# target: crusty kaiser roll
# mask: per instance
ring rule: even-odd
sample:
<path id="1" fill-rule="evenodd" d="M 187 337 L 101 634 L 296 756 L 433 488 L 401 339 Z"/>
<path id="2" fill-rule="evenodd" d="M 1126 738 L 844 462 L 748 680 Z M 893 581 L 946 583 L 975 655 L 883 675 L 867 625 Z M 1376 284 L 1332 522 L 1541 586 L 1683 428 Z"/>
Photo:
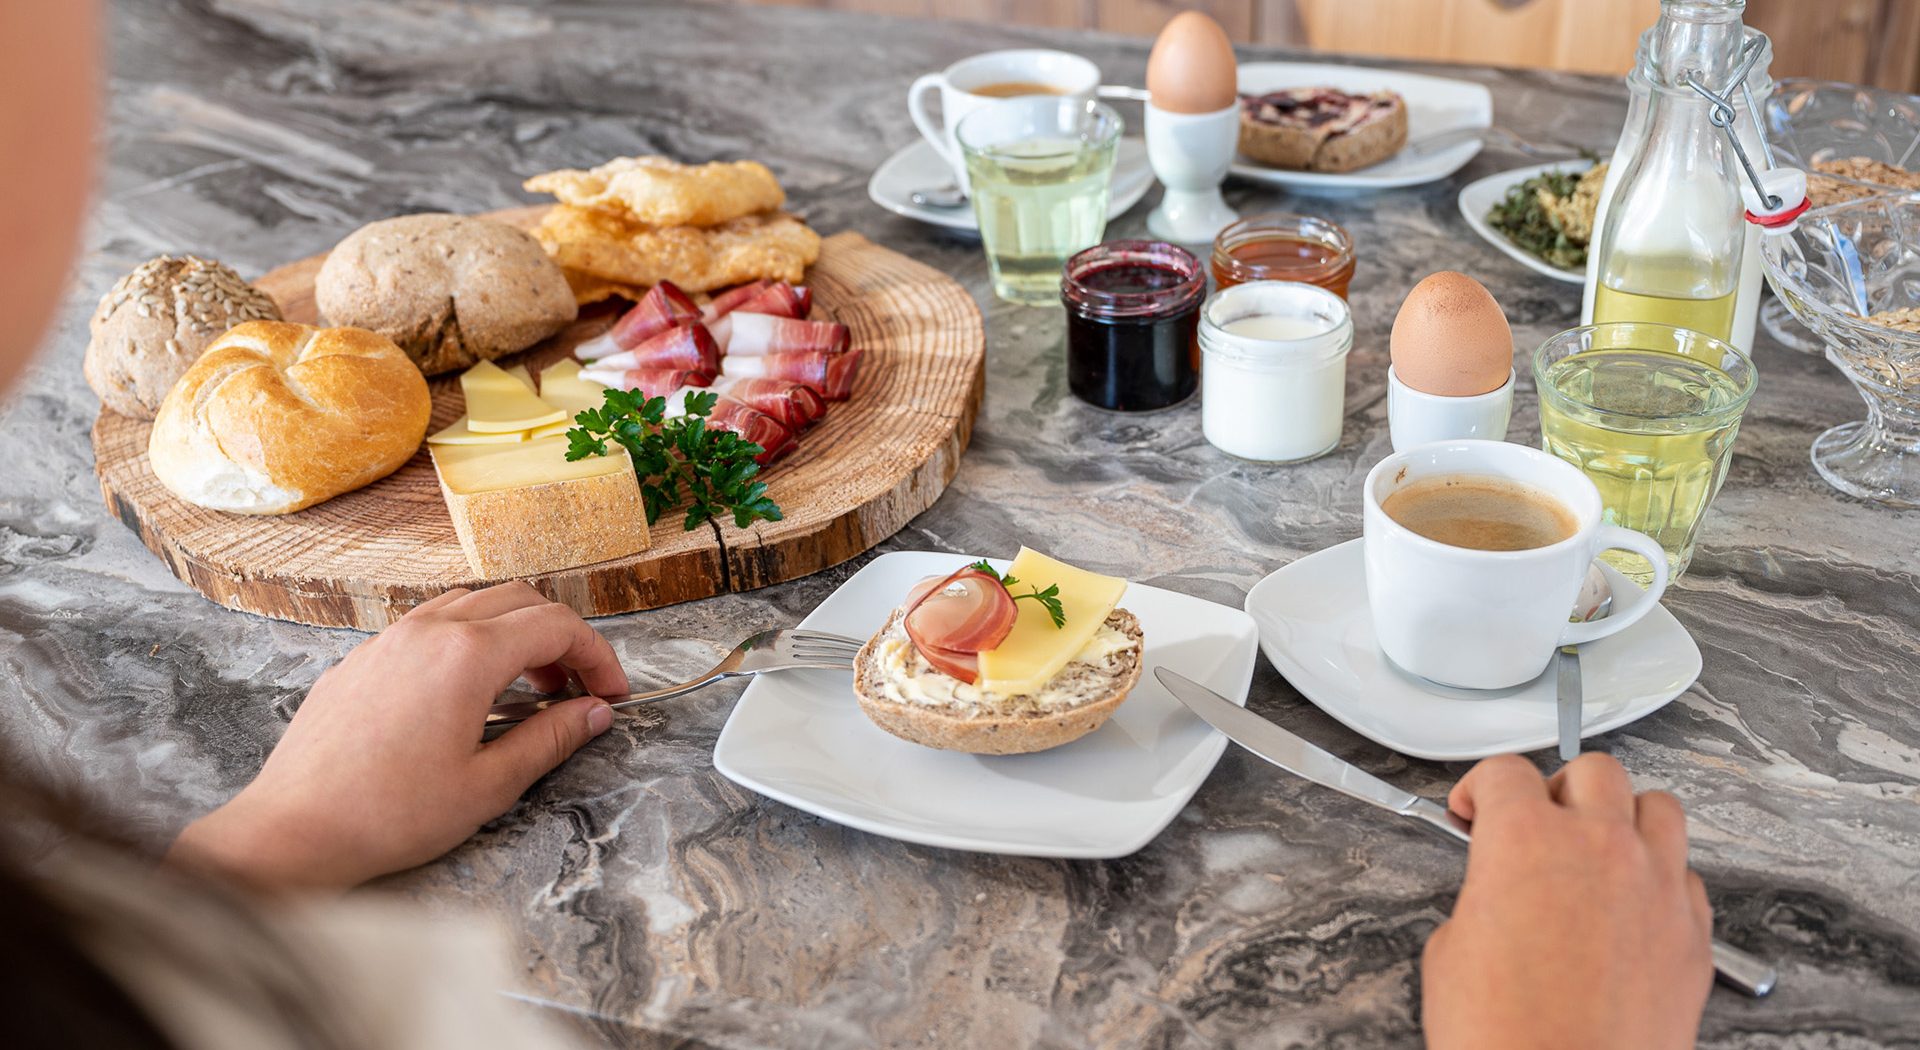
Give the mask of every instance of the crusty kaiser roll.
<path id="1" fill-rule="evenodd" d="M 562 271 L 533 237 L 518 228 L 486 219 L 427 212 L 378 221 L 358 229 L 332 250 L 315 279 L 315 301 L 328 323 L 368 328 L 395 341 L 428 376 L 520 351 L 554 334 L 577 318 L 576 300 Z"/>
<path id="2" fill-rule="evenodd" d="M 1067 744 L 1100 728 L 1122 703 L 1141 676 L 1144 637 L 1137 617 L 1123 609 L 1113 610 L 1098 637 L 1035 696 L 1001 696 L 940 674 L 912 646 L 896 612 L 856 656 L 854 688 L 861 709 L 878 727 L 902 739 L 928 747 L 982 754 L 1006 755 L 1036 752 Z"/>
<path id="3" fill-rule="evenodd" d="M 420 448 L 433 407 L 426 382 L 407 356 L 388 338 L 358 328 L 318 328 L 289 322 L 258 321 L 242 324 L 221 335 L 189 369 L 163 400 L 149 442 L 149 457 L 157 478 L 179 498 L 210 509 L 253 514 L 291 513 L 368 484 L 398 469 Z"/>

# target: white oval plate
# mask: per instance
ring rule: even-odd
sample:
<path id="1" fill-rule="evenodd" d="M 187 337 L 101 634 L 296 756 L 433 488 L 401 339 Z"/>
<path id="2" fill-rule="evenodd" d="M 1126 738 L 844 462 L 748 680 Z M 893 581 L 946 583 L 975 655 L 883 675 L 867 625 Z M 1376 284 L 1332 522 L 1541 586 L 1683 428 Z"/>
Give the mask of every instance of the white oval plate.
<path id="1" fill-rule="evenodd" d="M 977 221 L 971 204 L 953 208 L 934 208 L 913 204 L 909 195 L 918 190 L 951 184 L 954 179 L 944 159 L 923 139 L 917 139 L 888 158 L 871 176 L 868 187 L 870 199 L 892 213 L 934 225 L 978 235 Z M 1137 203 L 1155 183 L 1142 139 L 1122 137 L 1118 144 L 1110 188 L 1109 221 L 1117 218 Z"/>
<path id="2" fill-rule="evenodd" d="M 1310 701 L 1356 732 L 1400 753 L 1434 761 L 1468 760 L 1553 747 L 1557 742 L 1556 676 L 1551 662 L 1540 678 L 1514 689 L 1482 693 L 1447 690 L 1409 675 L 1388 662 L 1375 640 L 1365 585 L 1362 540 L 1356 539 L 1299 559 L 1267 576 L 1249 592 L 1245 605 L 1258 627 L 1261 648 L 1275 668 Z M 1584 695 L 1582 737 L 1594 736 L 1628 724 L 1663 707 L 1694 683 L 1702 666 L 1700 652 L 1688 633 L 1664 607 L 1656 607 L 1642 620 L 1614 636 L 1580 647 Z M 1602 569 L 1616 593 L 1636 585 L 1604 564 Z"/>
<path id="3" fill-rule="evenodd" d="M 1492 98 L 1486 86 L 1468 81 L 1354 65 L 1275 62 L 1254 62 L 1239 66 L 1238 89 L 1241 94 L 1258 94 L 1289 87 L 1324 86 L 1351 93 L 1391 90 L 1402 95 L 1408 108 L 1409 143 L 1460 127 L 1490 127 L 1492 119 Z M 1370 191 L 1423 184 L 1450 176 L 1477 156 L 1483 143 L 1476 139 L 1418 158 L 1409 158 L 1403 151 L 1372 166 L 1349 173 L 1335 174 L 1272 168 L 1238 155 L 1230 170 L 1243 178 L 1300 191 L 1330 193 Z"/>
<path id="4" fill-rule="evenodd" d="M 1505 198 L 1511 188 L 1541 174 L 1554 171 L 1586 172 L 1594 163 L 1584 158 L 1538 165 L 1502 172 L 1476 180 L 1462 189 L 1458 197 L 1458 206 L 1467 223 L 1479 236 L 1514 260 L 1542 275 L 1573 284 L 1585 284 L 1585 270 L 1565 270 L 1551 265 L 1521 248 L 1487 222 L 1486 216 L 1493 207 Z"/>
<path id="5" fill-rule="evenodd" d="M 1132 692 L 1102 729 L 1062 747 L 1031 755 L 983 756 L 925 748 L 875 728 L 857 706 L 850 672 L 803 670 L 758 676 L 745 690 L 715 744 L 714 767 L 734 782 L 809 813 L 877 835 L 944 848 L 1042 857 L 1115 858 L 1140 850 L 1171 822 L 1212 770 L 1227 741 L 1159 686 L 1153 668 L 1166 665 L 1244 706 L 1257 650 L 1254 622 L 1244 612 L 1183 594 L 1134 583 L 1121 602 L 1140 619 L 1145 643 L 1143 673 Z M 915 582 L 980 559 L 936 552 L 891 552 L 870 561 L 797 626 L 862 638 L 875 633 Z"/>

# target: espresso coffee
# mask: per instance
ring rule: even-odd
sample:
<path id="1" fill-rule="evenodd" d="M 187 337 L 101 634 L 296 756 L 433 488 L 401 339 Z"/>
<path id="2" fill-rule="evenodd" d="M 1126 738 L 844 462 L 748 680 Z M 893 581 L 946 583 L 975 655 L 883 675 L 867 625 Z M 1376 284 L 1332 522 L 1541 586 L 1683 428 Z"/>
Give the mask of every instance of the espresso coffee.
<path id="1" fill-rule="evenodd" d="M 1023 81 L 1009 81 L 989 84 L 982 86 L 966 89 L 971 94 L 990 97 L 1005 98 L 1039 95 L 1050 95 L 1057 96 L 1065 93 L 1061 89 L 1047 84 Z"/>
<path id="2" fill-rule="evenodd" d="M 1528 485 L 1496 477 L 1476 475 L 1444 475 L 1416 480 L 1391 493 L 1381 503 L 1381 508 L 1393 521 L 1422 536 L 1448 546 L 1491 551 L 1524 550 L 1548 546 L 1573 536 L 1578 527 L 1573 513 L 1555 498 Z"/>

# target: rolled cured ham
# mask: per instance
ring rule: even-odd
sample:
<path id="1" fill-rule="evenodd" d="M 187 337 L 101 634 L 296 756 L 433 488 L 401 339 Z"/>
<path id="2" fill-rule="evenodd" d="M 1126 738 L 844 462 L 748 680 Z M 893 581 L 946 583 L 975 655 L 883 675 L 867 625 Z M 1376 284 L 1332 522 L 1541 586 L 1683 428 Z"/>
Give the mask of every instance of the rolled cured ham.
<path id="1" fill-rule="evenodd" d="M 997 647 L 1010 632 L 1017 618 L 1015 603 L 1000 580 L 969 565 L 945 577 L 928 578 L 911 589 L 901 623 L 916 649 L 938 670 L 969 684 L 977 681 L 977 653 Z"/>
<path id="2" fill-rule="evenodd" d="M 850 347 L 850 332 L 846 325 L 835 322 L 802 320 L 737 310 L 712 323 L 713 336 L 725 355 L 756 356 L 772 353 L 807 351 L 843 353 Z"/>
<path id="3" fill-rule="evenodd" d="M 749 283 L 737 286 L 712 298 L 701 310 L 701 320 L 709 324 L 738 308 L 744 303 L 754 298 L 775 282 L 765 279 L 760 279 Z"/>
<path id="4" fill-rule="evenodd" d="M 864 350 L 841 353 L 811 352 L 784 352 L 753 356 L 724 358 L 723 375 L 731 379 L 781 379 L 806 385 L 827 401 L 842 401 L 849 398 Z"/>
<path id="5" fill-rule="evenodd" d="M 581 378 L 624 390 L 639 390 L 646 398 L 664 397 L 683 389 L 704 387 L 709 384 L 711 377 L 701 372 L 679 369 L 623 369 L 596 367 L 581 370 Z"/>
<path id="6" fill-rule="evenodd" d="M 810 309 L 811 293 L 805 286 L 796 286 L 775 282 L 734 308 L 741 312 L 756 313 L 793 319 L 805 319 Z"/>
<path id="7" fill-rule="evenodd" d="M 826 413 L 827 404 L 817 391 L 803 384 L 776 378 L 742 378 L 722 376 L 715 381 L 713 388 L 729 398 L 746 404 L 772 417 L 791 430 L 798 432 L 810 426 Z"/>
<path id="8" fill-rule="evenodd" d="M 734 432 L 744 439 L 760 445 L 763 450 L 754 460 L 763 465 L 791 451 L 795 441 L 793 432 L 772 417 L 745 404 L 722 396 L 705 419 L 710 428 Z M 701 392 L 701 388 L 688 385 L 667 395 L 667 416 L 671 418 L 685 415 L 685 401 L 688 394 Z"/>
<path id="9" fill-rule="evenodd" d="M 576 347 L 574 352 L 582 361 L 592 361 L 639 346 L 662 331 L 699 321 L 702 317 L 701 311 L 686 294 L 670 282 L 662 281 L 654 287 L 607 332 Z"/>
<path id="10" fill-rule="evenodd" d="M 617 369 L 622 371 L 638 369 L 682 369 L 700 372 L 710 377 L 719 371 L 720 353 L 714 338 L 704 325 L 689 323 L 660 331 L 637 345 L 599 358 L 592 364 L 597 368 Z"/>

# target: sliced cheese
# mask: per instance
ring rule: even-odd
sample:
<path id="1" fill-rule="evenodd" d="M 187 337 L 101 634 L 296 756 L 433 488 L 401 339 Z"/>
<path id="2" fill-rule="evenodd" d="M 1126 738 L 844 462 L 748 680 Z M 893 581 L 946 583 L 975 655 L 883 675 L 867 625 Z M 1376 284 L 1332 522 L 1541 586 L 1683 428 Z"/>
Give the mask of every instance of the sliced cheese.
<path id="1" fill-rule="evenodd" d="M 539 394 L 536 386 L 532 374 L 524 363 L 515 365 L 504 370 L 523 384 L 529 392 Z"/>
<path id="2" fill-rule="evenodd" d="M 565 457 L 569 442 L 561 437 L 550 437 L 513 444 L 492 444 L 451 445 L 433 450 L 442 481 L 454 492 L 469 494 L 589 478 L 623 472 L 631 475 L 634 471 L 624 448 L 610 443 L 610 454 L 569 461 Z"/>
<path id="3" fill-rule="evenodd" d="M 603 408 L 606 387 L 602 384 L 580 377 L 581 364 L 570 359 L 555 364 L 542 372 L 540 378 L 543 400 L 557 408 L 564 410 L 570 419 L 583 410 Z"/>
<path id="4" fill-rule="evenodd" d="M 529 434 L 523 431 L 488 433 L 475 432 L 468 427 L 468 419 L 463 416 L 445 428 L 429 436 L 427 442 L 434 445 L 463 445 L 516 443 L 525 441 Z"/>
<path id="5" fill-rule="evenodd" d="M 563 435 L 575 425 L 569 420 L 556 423 L 537 428 L 527 433 L 529 439 L 540 439 L 554 436 Z"/>
<path id="6" fill-rule="evenodd" d="M 544 402 L 517 378 L 490 362 L 482 361 L 461 375 L 460 382 L 466 399 L 468 428 L 475 432 L 492 433 L 529 430 L 566 419 L 568 414 Z"/>
<path id="7" fill-rule="evenodd" d="M 1017 595 L 1057 585 L 1066 623 L 1056 629 L 1047 610 L 1037 600 L 1016 601 L 1018 613 L 1013 629 L 996 648 L 978 654 L 980 688 L 1006 697 L 1040 692 L 1097 633 L 1127 588 L 1126 580 L 1088 572 L 1023 547 L 1005 574 L 1018 580 L 1009 590 Z"/>
<path id="8" fill-rule="evenodd" d="M 647 549 L 649 537 L 638 481 L 625 449 L 614 445 L 610 454 L 568 463 L 566 438 L 548 438 L 503 445 L 438 445 L 431 449 L 446 503 L 458 538 L 474 573 L 485 579 L 502 579 L 550 572 L 625 557 Z"/>

